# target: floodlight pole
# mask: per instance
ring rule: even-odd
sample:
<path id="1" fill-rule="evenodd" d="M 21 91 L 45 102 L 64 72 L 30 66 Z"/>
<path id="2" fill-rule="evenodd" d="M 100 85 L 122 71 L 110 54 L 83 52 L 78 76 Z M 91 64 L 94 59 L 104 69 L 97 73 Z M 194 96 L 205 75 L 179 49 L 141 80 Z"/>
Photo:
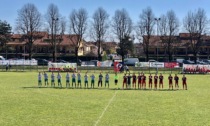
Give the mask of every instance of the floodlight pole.
<path id="1" fill-rule="evenodd" d="M 156 60 L 156 73 L 158 73 L 158 64 L 157 66 L 158 58 L 158 52 L 159 44 L 157 40 L 157 48 L 156 57 L 157 55 Z M 156 23 L 157 27 L 157 38 L 158 36 L 158 24 L 161 19 L 162 18 L 155 18 Z"/>

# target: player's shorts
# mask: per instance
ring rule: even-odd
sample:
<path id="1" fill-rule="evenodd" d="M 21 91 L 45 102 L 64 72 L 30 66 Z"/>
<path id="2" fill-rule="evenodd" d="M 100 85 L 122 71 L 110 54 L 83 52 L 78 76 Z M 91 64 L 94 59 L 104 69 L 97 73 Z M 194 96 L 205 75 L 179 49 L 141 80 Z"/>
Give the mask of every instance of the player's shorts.
<path id="1" fill-rule="evenodd" d="M 62 80 L 58 79 L 58 83 L 61 83 L 61 81 Z"/>
<path id="2" fill-rule="evenodd" d="M 49 81 L 47 80 L 49 79 L 45 79 L 45 82 Z"/>
<path id="3" fill-rule="evenodd" d="M 123 83 L 127 83 L 126 79 L 125 81 L 124 79 Z"/>
<path id="4" fill-rule="evenodd" d="M 50 81 L 54 83 L 54 80 L 52 80 Z"/>
<path id="5" fill-rule="evenodd" d="M 72 80 L 72 83 L 77 81 L 76 80 L 74 77 Z"/>
<path id="6" fill-rule="evenodd" d="M 160 80 L 159 84 L 163 84 L 162 80 L 161 82 Z"/>
<path id="7" fill-rule="evenodd" d="M 105 81 L 105 83 L 109 83 L 109 81 Z"/>
<path id="8" fill-rule="evenodd" d="M 78 83 L 81 83 L 81 80 L 78 80 Z"/>
<path id="9" fill-rule="evenodd" d="M 183 82 L 183 85 L 186 85 L 186 82 Z"/>
<path id="10" fill-rule="evenodd" d="M 154 84 L 157 84 L 159 82 L 156 80 L 155 79 Z"/>
<path id="11" fill-rule="evenodd" d="M 136 79 L 135 81 L 134 79 L 132 83 L 136 83 Z"/>
<path id="12" fill-rule="evenodd" d="M 41 83 L 41 80 L 38 80 L 38 83 Z"/>
<path id="13" fill-rule="evenodd" d="M 71 81 L 67 80 L 65 81 L 68 83 Z"/>
<path id="14" fill-rule="evenodd" d="M 149 84 L 152 84 L 152 81 L 149 81 Z"/>
<path id="15" fill-rule="evenodd" d="M 118 80 L 115 80 L 115 83 L 118 83 Z"/>
<path id="16" fill-rule="evenodd" d="M 127 84 L 130 85 L 131 83 L 129 80 Z"/>
<path id="17" fill-rule="evenodd" d="M 88 83 L 88 81 L 85 81 L 85 83 Z"/>
<path id="18" fill-rule="evenodd" d="M 91 83 L 94 84 L 96 82 L 93 80 L 91 80 Z"/>

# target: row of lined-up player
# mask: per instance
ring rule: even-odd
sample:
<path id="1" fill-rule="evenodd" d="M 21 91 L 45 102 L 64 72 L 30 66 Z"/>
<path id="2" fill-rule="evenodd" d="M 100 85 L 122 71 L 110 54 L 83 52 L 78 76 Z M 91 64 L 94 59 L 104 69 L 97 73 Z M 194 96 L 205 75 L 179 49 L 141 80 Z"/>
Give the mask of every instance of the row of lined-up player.
<path id="1" fill-rule="evenodd" d="M 130 72 L 129 74 L 124 74 L 123 79 L 122 89 L 130 89 L 131 87 L 131 79 L 132 81 L 132 88 L 135 88 L 136 90 L 137 86 L 135 85 L 138 85 L 138 89 L 146 89 L 146 77 L 144 73 L 138 73 L 138 75 L 137 76 L 134 72 L 131 76 Z M 157 89 L 159 83 L 159 89 L 163 89 L 163 82 L 164 78 L 162 74 L 159 75 L 159 77 L 156 73 L 153 78 L 152 74 L 149 74 L 148 79 L 149 77 L 148 81 L 149 89 L 152 89 L 152 85 L 154 84 L 154 89 Z M 82 88 L 81 81 L 81 75 L 79 71 L 76 75 L 75 71 L 71 76 L 72 80 L 72 87 L 75 86 L 75 88 L 78 87 Z M 170 74 L 168 77 L 169 87 L 169 89 L 173 89 L 173 79 L 175 82 L 175 88 L 178 89 L 179 89 L 179 78 L 176 73 L 174 77 Z M 103 83 L 103 76 L 101 72 L 98 77 L 98 87 L 102 87 Z M 183 89 L 187 90 L 187 79 L 185 75 L 183 75 L 182 80 Z M 69 88 L 70 86 L 70 74 L 71 73 L 67 72 L 66 77 L 66 87 Z M 61 84 L 62 77 L 59 71 L 57 75 L 58 86 L 61 87 L 62 87 L 62 82 Z M 84 84 L 85 88 L 88 88 L 88 77 L 89 77 L 87 73 L 85 73 L 84 78 Z M 106 73 L 105 78 L 105 87 L 108 87 L 109 89 L 109 80 L 110 78 L 108 73 Z M 44 82 L 46 87 L 47 86 L 49 85 L 48 80 L 48 76 L 46 72 L 43 73 L 44 77 Z M 38 77 L 38 86 L 41 87 L 42 85 L 42 76 L 41 72 L 39 72 Z M 93 74 L 90 76 L 91 80 L 91 88 L 94 88 L 95 82 L 95 75 Z M 52 71 L 51 78 L 51 86 L 54 87 L 55 87 L 55 76 L 53 72 Z M 118 83 L 118 76 L 116 72 L 114 76 L 114 82 L 116 86 Z M 76 81 L 76 76 L 77 78 L 77 84 Z"/>

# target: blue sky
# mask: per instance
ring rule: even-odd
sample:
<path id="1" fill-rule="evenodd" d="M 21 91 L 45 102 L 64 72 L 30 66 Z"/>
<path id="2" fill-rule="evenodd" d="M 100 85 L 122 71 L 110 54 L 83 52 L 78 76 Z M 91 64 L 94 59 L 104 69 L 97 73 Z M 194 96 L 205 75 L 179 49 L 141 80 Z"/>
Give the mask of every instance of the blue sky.
<path id="1" fill-rule="evenodd" d="M 141 10 L 149 6 L 153 9 L 154 14 L 158 17 L 162 14 L 166 13 L 169 10 L 174 10 L 176 14 L 179 18 L 181 23 L 183 19 L 183 18 L 187 13 L 190 10 L 194 10 L 200 8 L 198 7 L 205 9 L 207 13 L 207 17 L 208 15 L 210 18 L 210 0 L 0 0 L 0 20 L 5 20 L 11 24 L 14 29 L 15 25 L 15 21 L 17 17 L 17 10 L 21 9 L 22 6 L 27 3 L 31 3 L 35 4 L 38 9 L 43 16 L 46 13 L 48 6 L 51 2 L 58 6 L 61 15 L 66 17 L 67 20 L 72 9 L 84 8 L 88 11 L 89 15 L 90 19 L 91 18 L 93 13 L 98 7 L 103 7 L 109 14 L 111 19 L 115 11 L 115 10 L 125 8 L 128 12 L 134 23 L 138 22 L 139 14 L 143 11 Z"/>

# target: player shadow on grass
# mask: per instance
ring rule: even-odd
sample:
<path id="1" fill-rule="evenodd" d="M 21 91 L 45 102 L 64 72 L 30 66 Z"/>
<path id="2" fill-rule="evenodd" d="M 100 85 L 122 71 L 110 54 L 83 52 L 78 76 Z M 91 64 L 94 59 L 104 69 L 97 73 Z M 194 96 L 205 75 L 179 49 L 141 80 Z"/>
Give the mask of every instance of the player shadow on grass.
<path id="1" fill-rule="evenodd" d="M 44 88 L 55 89 L 60 89 L 75 90 L 120 90 L 124 91 L 122 90 L 131 91 L 182 91 L 182 89 L 178 89 L 180 90 L 176 89 L 172 90 L 166 89 L 129 89 L 115 88 L 99 88 L 101 87 L 97 88 L 99 87 L 93 88 L 83 88 L 85 87 L 79 88 L 75 88 L 69 87 L 71 88 L 61 87 L 38 87 L 34 86 L 32 87 L 23 87 L 21 88 L 28 89 L 34 89 L 32 88 L 37 89 L 35 88 L 40 89 Z"/>

